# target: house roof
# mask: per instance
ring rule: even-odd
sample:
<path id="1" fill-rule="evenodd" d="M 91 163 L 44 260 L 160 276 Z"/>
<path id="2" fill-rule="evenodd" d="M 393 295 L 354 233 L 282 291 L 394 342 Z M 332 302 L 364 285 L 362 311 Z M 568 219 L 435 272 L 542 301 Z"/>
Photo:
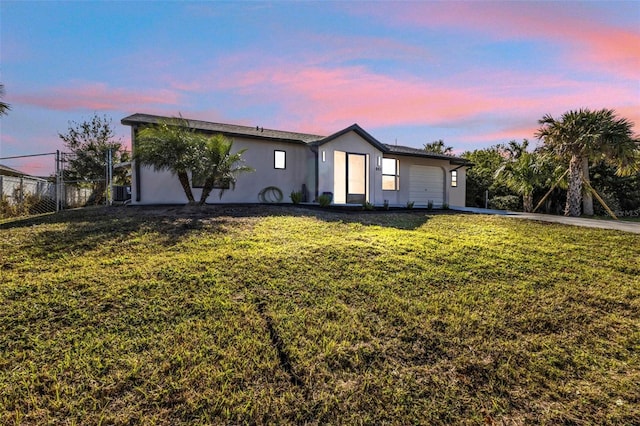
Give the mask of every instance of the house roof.
<path id="1" fill-rule="evenodd" d="M 394 145 L 384 144 L 387 149 L 386 153 L 398 155 L 414 156 L 429 158 L 449 160 L 454 164 L 465 165 L 471 165 L 471 162 L 469 160 L 459 157 L 438 153 L 429 152 L 422 149 L 398 145 Z"/>
<path id="2" fill-rule="evenodd" d="M 0 175 L 9 176 L 13 176 L 18 177 L 23 176 L 27 176 L 27 174 L 20 171 L 1 164 L 0 165 Z"/>
<path id="3" fill-rule="evenodd" d="M 372 136 L 357 124 L 354 124 L 342 130 L 313 143 L 313 145 L 321 145 L 331 141 L 343 135 L 352 131 L 356 133 L 366 141 L 378 149 L 385 152 L 387 147 Z"/>
<path id="4" fill-rule="evenodd" d="M 192 128 L 211 133 L 220 133 L 228 136 L 247 137 L 284 142 L 299 143 L 315 146 L 320 146 L 352 131 L 385 154 L 389 154 L 438 159 L 449 160 L 452 164 L 471 165 L 468 160 L 458 157 L 428 152 L 422 149 L 396 145 L 391 145 L 382 143 L 372 136 L 356 123 L 329 136 L 325 136 L 303 133 L 266 129 L 258 126 L 254 127 L 186 119 Z M 121 124 L 130 126 L 150 124 L 156 124 L 163 120 L 171 119 L 167 117 L 137 113 L 121 119 Z"/>
<path id="5" fill-rule="evenodd" d="M 239 125 L 210 122 L 198 120 L 186 119 L 192 128 L 211 133 L 220 133 L 229 136 L 249 136 L 254 138 L 272 140 L 286 142 L 309 143 L 322 139 L 324 136 L 293 132 L 268 129 L 259 126 L 253 127 Z M 123 125 L 133 125 L 156 124 L 163 120 L 170 119 L 166 117 L 137 113 L 120 120 Z"/>

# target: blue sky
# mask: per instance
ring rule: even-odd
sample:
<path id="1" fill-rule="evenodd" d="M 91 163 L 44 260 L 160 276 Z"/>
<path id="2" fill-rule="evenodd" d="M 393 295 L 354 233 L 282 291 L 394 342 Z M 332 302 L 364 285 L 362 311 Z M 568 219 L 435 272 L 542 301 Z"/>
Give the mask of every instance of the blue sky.
<path id="1" fill-rule="evenodd" d="M 66 131 L 69 121 L 84 121 L 96 113 L 112 117 L 119 136 L 128 144 L 128 128 L 120 125 L 120 119 L 135 112 L 151 113 L 328 135 L 356 122 L 381 141 L 417 147 L 440 138 L 460 152 L 533 136 L 539 119 L 547 112 L 557 117 L 567 110 L 582 108 L 611 108 L 636 123 L 635 132 L 640 133 L 640 2 L 489 2 L 483 1 L 451 2 L 300 2 L 56 1 L 36 2 L 3 0 L 0 4 L 0 80 L 5 86 L 5 100 L 13 109 L 0 120 L 0 157 L 63 150 L 58 133 Z M 49 174 L 52 161 L 39 159 L 1 162 L 37 174 Z"/>

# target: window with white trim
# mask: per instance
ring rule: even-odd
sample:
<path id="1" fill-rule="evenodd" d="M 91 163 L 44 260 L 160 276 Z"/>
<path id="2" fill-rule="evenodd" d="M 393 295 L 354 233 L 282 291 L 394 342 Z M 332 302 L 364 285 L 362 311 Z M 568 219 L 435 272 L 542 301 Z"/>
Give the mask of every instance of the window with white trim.
<path id="1" fill-rule="evenodd" d="M 397 159 L 389 158 L 382 158 L 382 190 L 399 190 L 399 162 Z"/>
<path id="2" fill-rule="evenodd" d="M 457 180 L 458 176 L 458 174 L 457 170 L 452 170 L 451 173 L 451 186 L 453 187 L 457 187 L 458 184 Z"/>

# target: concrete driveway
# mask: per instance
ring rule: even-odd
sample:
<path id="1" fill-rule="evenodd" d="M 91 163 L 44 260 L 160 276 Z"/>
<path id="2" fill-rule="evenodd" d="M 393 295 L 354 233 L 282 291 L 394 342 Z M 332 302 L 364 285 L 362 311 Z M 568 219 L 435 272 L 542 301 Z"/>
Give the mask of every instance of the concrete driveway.
<path id="1" fill-rule="evenodd" d="M 616 230 L 640 234 L 640 222 L 635 222 L 608 220 L 569 217 L 534 213 L 525 213 L 500 210 L 485 209 L 468 207 L 454 207 L 453 210 L 462 211 L 480 214 L 487 214 L 502 215 L 508 217 L 532 220 L 539 221 L 594 228 Z"/>

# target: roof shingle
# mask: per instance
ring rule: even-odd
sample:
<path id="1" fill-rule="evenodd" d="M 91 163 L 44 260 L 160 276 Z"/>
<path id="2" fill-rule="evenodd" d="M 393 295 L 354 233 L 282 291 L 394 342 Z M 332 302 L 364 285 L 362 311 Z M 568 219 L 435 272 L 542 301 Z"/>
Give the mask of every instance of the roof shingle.
<path id="1" fill-rule="evenodd" d="M 454 164 L 471 164 L 468 160 L 458 157 L 428 152 L 422 149 L 381 143 L 358 125 L 354 124 L 329 136 L 324 136 L 304 133 L 266 129 L 258 126 L 256 127 L 210 122 L 198 120 L 186 119 L 193 128 L 210 133 L 219 133 L 230 136 L 242 136 L 275 141 L 320 145 L 336 138 L 350 131 L 354 131 L 384 153 L 400 155 L 449 160 Z M 120 120 L 125 125 L 155 124 L 170 118 L 154 115 L 137 113 Z"/>

